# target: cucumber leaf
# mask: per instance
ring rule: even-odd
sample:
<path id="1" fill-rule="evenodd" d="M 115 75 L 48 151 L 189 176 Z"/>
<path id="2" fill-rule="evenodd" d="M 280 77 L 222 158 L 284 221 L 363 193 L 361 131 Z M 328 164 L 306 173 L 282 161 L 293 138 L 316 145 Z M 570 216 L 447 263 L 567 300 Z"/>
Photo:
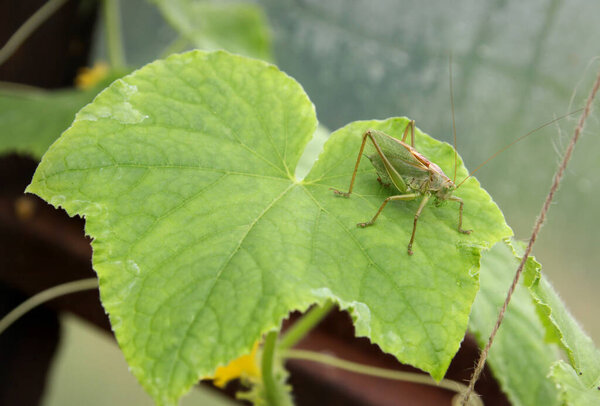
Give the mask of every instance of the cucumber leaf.
<path id="1" fill-rule="evenodd" d="M 223 52 L 194 51 L 156 61 L 117 81 L 77 114 L 75 121 L 44 156 L 27 191 L 86 219 L 86 231 L 93 239 L 93 266 L 98 274 L 102 302 L 111 319 L 113 330 L 134 375 L 159 404 L 173 404 L 198 380 L 250 350 L 263 333 L 280 327 L 281 322 L 292 310 L 305 310 L 312 304 L 333 300 L 352 314 L 358 336 L 366 336 L 387 352 L 441 380 L 464 335 L 471 306 L 477 292 L 480 252 L 512 234 L 498 208 L 472 177 L 455 193 L 465 200 L 464 227 L 475 230 L 470 236 L 457 232 L 458 206 L 455 202 L 424 208 L 411 257 L 406 250 L 418 201 L 390 203 L 374 226 L 360 230 L 355 223 L 369 219 L 392 190 L 379 184 L 367 159 L 362 161 L 351 198 L 336 197 L 328 188 L 347 188 L 364 130 L 374 127 L 398 138 L 410 120 L 404 118 L 354 122 L 333 133 L 307 177 L 300 181 L 294 174 L 300 158 L 317 125 L 314 107 L 300 85 L 271 64 Z M 416 131 L 416 148 L 448 173 L 453 173 L 455 155 L 452 147 Z M 457 179 L 467 175 L 461 162 Z"/>

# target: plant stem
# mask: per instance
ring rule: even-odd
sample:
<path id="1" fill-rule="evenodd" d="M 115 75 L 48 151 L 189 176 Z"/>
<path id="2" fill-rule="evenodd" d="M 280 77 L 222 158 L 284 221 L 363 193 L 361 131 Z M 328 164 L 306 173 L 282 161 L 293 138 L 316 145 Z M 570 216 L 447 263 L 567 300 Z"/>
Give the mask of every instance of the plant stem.
<path id="1" fill-rule="evenodd" d="M 13 35 L 9 39 L 0 50 L 0 65 L 2 65 L 37 28 L 42 24 L 59 8 L 67 1 L 65 0 L 49 0 L 23 23 Z"/>
<path id="2" fill-rule="evenodd" d="M 582 114 L 579 120 L 561 163 L 554 176 L 552 185 L 540 212 L 535 224 L 527 247 L 520 263 L 508 292 L 504 303 L 500 311 L 495 325 L 491 333 L 488 341 L 484 349 L 481 353 L 476 367 L 470 380 L 469 385 L 463 396 L 462 405 L 466 404 L 484 367 L 490 347 L 502 322 L 503 318 L 519 280 L 527 260 L 531 252 L 539 232 L 544 222 L 551 203 L 561 181 L 568 163 L 571 157 L 574 147 L 580 136 L 587 118 L 590 112 L 593 101 L 600 86 L 600 70 L 588 98 Z"/>
<path id="3" fill-rule="evenodd" d="M 315 306 L 312 308 L 291 327 L 289 329 L 282 338 L 279 343 L 278 348 L 281 350 L 286 350 L 294 346 L 320 322 L 331 310 L 334 306 L 333 302 L 329 301 L 321 306 Z"/>
<path id="4" fill-rule="evenodd" d="M 25 314 L 37 306 L 55 298 L 71 293 L 98 288 L 98 282 L 97 278 L 87 278 L 58 285 L 43 291 L 31 297 L 19 305 L 0 320 L 0 335 L 5 330 L 13 323 Z"/>
<path id="5" fill-rule="evenodd" d="M 387 379 L 397 380 L 443 388 L 461 394 L 467 386 L 452 380 L 444 379 L 437 384 L 434 379 L 427 375 L 409 372 L 392 370 L 356 363 L 316 352 L 303 350 L 288 350 L 283 353 L 283 356 L 289 359 L 297 359 L 317 362 L 348 371 L 370 376 Z M 478 397 L 473 397 L 471 405 L 484 405 Z"/>
<path id="6" fill-rule="evenodd" d="M 280 396 L 277 383 L 275 379 L 273 370 L 278 331 L 272 331 L 267 333 L 263 347 L 261 363 L 262 377 L 267 405 L 272 406 L 276 406 L 280 405 Z"/>
<path id="7" fill-rule="evenodd" d="M 103 0 L 103 14 L 106 33 L 107 49 L 110 63 L 113 69 L 123 68 L 125 65 L 125 61 L 122 38 L 121 31 L 121 22 L 120 15 L 119 0 Z"/>

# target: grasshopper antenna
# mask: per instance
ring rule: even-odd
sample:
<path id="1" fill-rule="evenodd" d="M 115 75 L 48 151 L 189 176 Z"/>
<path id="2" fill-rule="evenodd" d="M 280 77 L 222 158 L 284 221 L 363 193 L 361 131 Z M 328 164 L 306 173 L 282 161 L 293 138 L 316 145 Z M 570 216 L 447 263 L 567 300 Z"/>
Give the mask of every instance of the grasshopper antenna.
<path id="1" fill-rule="evenodd" d="M 457 170 L 457 142 L 455 120 L 455 114 L 453 92 L 453 84 L 452 61 L 452 52 L 449 55 L 449 79 L 450 95 L 450 99 L 452 118 L 453 137 L 454 155 L 454 173 L 453 182 L 456 182 Z"/>
<path id="2" fill-rule="evenodd" d="M 482 163 L 457 185 L 457 189 L 467 180 L 472 176 L 480 169 L 488 163 L 497 156 L 511 147 L 515 144 L 521 141 L 532 134 L 562 119 L 582 111 L 584 109 L 582 108 L 576 110 L 554 119 L 541 125 L 522 136 L 518 138 L 496 152 Z M 456 149 L 455 152 L 456 155 Z M 456 165 L 455 168 L 456 171 Z"/>

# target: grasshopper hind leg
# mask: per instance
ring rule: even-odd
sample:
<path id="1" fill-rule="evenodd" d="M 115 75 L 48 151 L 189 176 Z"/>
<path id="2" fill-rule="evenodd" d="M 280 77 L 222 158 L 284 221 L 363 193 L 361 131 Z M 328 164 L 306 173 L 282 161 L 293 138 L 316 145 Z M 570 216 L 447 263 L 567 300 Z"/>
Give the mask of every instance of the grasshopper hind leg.
<path id="1" fill-rule="evenodd" d="M 374 216 L 370 221 L 356 224 L 359 227 L 364 228 L 374 224 L 380 214 L 389 201 L 396 200 L 403 200 L 405 201 L 412 200 L 418 197 L 419 195 L 415 193 L 410 194 L 391 196 L 385 199 L 381 205 L 379 209 Z M 422 210 L 426 204 L 429 198 L 429 195 L 425 195 L 422 200 L 416 213 L 414 219 L 413 228 L 410 241 L 407 248 L 409 256 L 413 254 L 412 247 L 414 241 L 418 219 Z"/>
<path id="2" fill-rule="evenodd" d="M 429 195 L 424 195 L 424 196 L 416 212 L 414 217 L 413 228 L 410 241 L 408 245 L 407 250 L 409 255 L 413 255 L 412 246 L 414 241 L 416 230 L 418 219 L 422 211 L 426 204 L 429 199 Z"/>
<path id="3" fill-rule="evenodd" d="M 418 195 L 414 193 L 410 193 L 412 194 L 408 194 L 391 196 L 385 199 L 376 213 L 370 221 L 356 224 L 357 226 L 363 228 L 372 225 L 376 220 L 385 207 L 389 201 L 396 200 L 411 200 L 415 199 Z"/>
<path id="4" fill-rule="evenodd" d="M 411 120 L 408 124 L 404 131 L 402 138 L 402 142 L 406 142 L 406 139 L 409 131 L 410 129 L 411 140 L 411 144 L 410 142 L 411 147 L 415 148 L 415 121 Z"/>

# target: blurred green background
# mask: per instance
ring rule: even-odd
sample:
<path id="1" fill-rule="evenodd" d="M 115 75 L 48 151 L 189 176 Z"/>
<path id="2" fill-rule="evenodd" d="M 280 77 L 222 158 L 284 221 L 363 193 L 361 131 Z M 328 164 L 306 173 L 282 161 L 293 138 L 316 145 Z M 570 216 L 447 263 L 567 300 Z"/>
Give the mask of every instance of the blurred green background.
<path id="1" fill-rule="evenodd" d="M 72 316 L 61 317 L 62 332 L 60 348 L 51 370 L 43 404 L 45 406 L 61 406 L 82 405 L 91 406 L 124 405 L 150 406 L 155 404 L 151 398 L 142 388 L 128 369 L 127 363 L 112 337 L 95 327 Z M 195 388 L 182 399 L 181 406 L 203 405 L 224 406 L 236 404 L 215 391 L 201 386 Z"/>
<path id="2" fill-rule="evenodd" d="M 316 106 L 320 123 L 333 130 L 354 120 L 406 116 L 413 118 L 421 129 L 439 139 L 452 143 L 452 125 L 449 93 L 448 56 L 452 52 L 458 148 L 468 167 L 472 169 L 509 142 L 541 124 L 582 106 L 600 64 L 597 58 L 600 53 L 600 2 L 581 0 L 490 0 L 486 1 L 308 0 L 260 0 L 272 27 L 276 63 L 302 84 Z M 600 196 L 600 128 L 598 108 L 589 121 L 533 253 L 576 317 L 596 342 L 600 342 L 600 323 L 596 315 L 600 300 L 597 294 L 600 278 L 596 268 L 600 260 L 599 238 L 600 216 L 596 210 Z M 550 185 L 552 176 L 576 122 L 578 114 L 540 131 L 498 157 L 476 175 L 499 205 L 518 238 L 527 238 Z M 67 336 L 46 401 L 46 405 L 89 404 L 94 397 L 109 396 L 106 390 L 128 380 L 126 366 L 116 348 L 100 356 L 94 333 L 70 320 L 67 324 Z M 153 6 L 141 0 L 123 0 L 124 35 L 129 64 L 137 67 L 155 58 L 156 50 L 167 47 L 177 36 Z M 98 404 L 150 404 L 150 399 L 131 384 L 134 398 L 107 398 Z M 83 380 L 85 399 L 72 397 L 74 376 Z M 96 54 L 102 56 L 101 33 Z M 205 400 L 197 400 L 195 404 L 210 404 Z M 95 371 L 103 376 L 86 375 Z"/>

